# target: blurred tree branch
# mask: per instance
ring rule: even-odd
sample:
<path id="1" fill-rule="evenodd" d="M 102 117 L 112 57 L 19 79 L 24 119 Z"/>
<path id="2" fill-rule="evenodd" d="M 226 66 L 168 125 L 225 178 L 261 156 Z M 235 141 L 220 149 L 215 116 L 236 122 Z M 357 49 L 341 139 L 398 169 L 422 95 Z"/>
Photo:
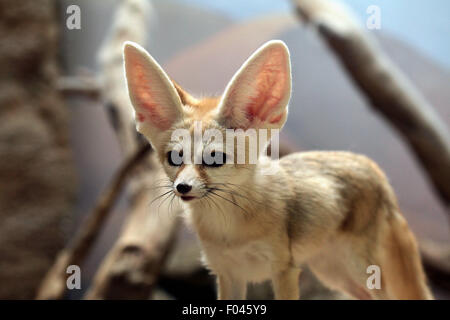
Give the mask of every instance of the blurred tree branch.
<path id="1" fill-rule="evenodd" d="M 346 10 L 337 3 L 325 0 L 292 0 L 301 19 L 313 26 L 339 60 L 348 74 L 366 97 L 375 111 L 380 112 L 392 126 L 401 133 L 419 160 L 442 201 L 448 210 L 450 203 L 450 135 L 445 125 L 434 110 L 422 96 L 378 47 L 374 40 L 357 25 L 355 21 Z"/>
<path id="2" fill-rule="evenodd" d="M 419 242 L 421 254 L 425 269 L 429 279 L 434 283 L 444 289 L 450 290 L 450 245 L 440 245 L 430 241 L 423 240 Z"/>
<path id="3" fill-rule="evenodd" d="M 149 299 L 162 267 L 172 247 L 178 228 L 178 215 L 181 210 L 177 202 L 159 194 L 161 189 L 157 187 L 158 181 L 162 181 L 164 174 L 152 155 L 148 157 L 138 168 L 139 172 L 132 180 L 128 190 L 130 201 L 129 216 L 125 226 L 119 238 L 102 263 L 86 296 L 87 299 Z M 131 104 L 127 92 L 123 73 L 122 50 L 123 43 L 127 40 L 134 41 L 144 46 L 148 18 L 151 13 L 151 8 L 146 0 L 122 0 L 116 12 L 113 25 L 109 36 L 105 41 L 100 52 L 102 86 L 102 95 L 110 114 L 110 119 L 116 132 L 122 150 L 125 155 L 132 153 L 145 141 L 136 133 Z"/>
<path id="4" fill-rule="evenodd" d="M 88 254 L 100 232 L 103 225 L 114 204 L 118 198 L 124 186 L 136 167 L 148 154 L 151 149 L 149 145 L 143 145 L 137 152 L 124 162 L 115 175 L 105 191 L 101 194 L 95 207 L 81 226 L 78 232 L 70 245 L 60 252 L 52 267 L 48 272 L 42 283 L 37 295 L 37 299 L 62 299 L 67 289 L 66 282 L 67 275 L 66 270 L 69 265 L 81 265 Z"/>
<path id="5" fill-rule="evenodd" d="M 115 298 L 144 299 L 149 297 L 164 263 L 172 247 L 178 227 L 178 216 L 180 209 L 173 200 L 167 201 L 166 197 L 158 198 L 158 188 L 153 188 L 163 177 L 162 170 L 153 159 L 150 145 L 136 133 L 132 111 L 124 80 L 122 62 L 122 43 L 128 39 L 144 44 L 146 21 L 151 9 L 145 0 L 121 0 L 110 35 L 101 48 L 100 57 L 102 69 L 101 81 L 94 77 L 81 76 L 60 78 L 58 82 L 58 90 L 64 95 L 80 94 L 97 99 L 99 96 L 103 99 L 123 152 L 128 159 L 116 174 L 108 188 L 101 196 L 95 208 L 89 216 L 70 246 L 61 252 L 53 267 L 48 273 L 38 294 L 39 299 L 62 299 L 66 289 L 66 268 L 72 264 L 81 264 L 95 241 L 106 218 L 124 185 L 128 182 L 129 208 L 129 217 L 119 238 L 102 263 L 86 296 L 89 299 L 110 299 Z M 159 210 L 164 212 L 163 216 L 159 215 Z M 131 181 L 127 178 L 134 173 Z"/>
<path id="6" fill-rule="evenodd" d="M 91 76 L 65 76 L 59 78 L 57 82 L 57 88 L 60 93 L 65 96 L 70 95 L 82 95 L 94 99 L 99 99 L 101 91 L 101 86 L 99 82 L 95 77 Z"/>

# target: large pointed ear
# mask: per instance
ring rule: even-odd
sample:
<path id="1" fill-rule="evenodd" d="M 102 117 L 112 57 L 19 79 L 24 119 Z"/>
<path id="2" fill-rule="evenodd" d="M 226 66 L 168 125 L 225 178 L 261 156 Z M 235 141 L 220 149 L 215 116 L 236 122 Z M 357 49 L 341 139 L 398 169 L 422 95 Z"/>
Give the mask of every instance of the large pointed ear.
<path id="1" fill-rule="evenodd" d="M 136 126 L 138 131 L 145 135 L 152 143 L 156 142 L 158 135 L 172 127 L 175 122 L 181 118 L 182 114 L 181 100 L 173 84 L 167 75 L 160 66 L 147 51 L 137 44 L 132 42 L 126 41 L 123 48 L 124 56 L 124 67 L 128 90 L 131 101 L 135 111 Z"/>
<path id="2" fill-rule="evenodd" d="M 217 119 L 220 123 L 228 128 L 241 129 L 245 130 L 249 128 L 262 129 L 260 128 L 270 129 L 275 128 L 280 129 L 285 123 L 287 116 L 287 107 L 291 93 L 291 73 L 289 52 L 285 44 L 281 41 L 277 40 L 273 40 L 268 42 L 258 49 L 243 65 L 233 77 L 226 89 L 219 106 Z"/>

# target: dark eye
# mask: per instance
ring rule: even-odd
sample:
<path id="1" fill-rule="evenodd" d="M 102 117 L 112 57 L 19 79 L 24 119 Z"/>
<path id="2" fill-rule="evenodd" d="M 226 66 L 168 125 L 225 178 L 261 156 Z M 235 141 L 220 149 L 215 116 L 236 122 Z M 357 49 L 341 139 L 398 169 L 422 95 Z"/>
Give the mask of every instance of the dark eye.
<path id="1" fill-rule="evenodd" d="M 183 163 L 183 152 L 181 151 L 172 150 L 167 153 L 167 160 L 170 166 L 181 166 Z"/>
<path id="2" fill-rule="evenodd" d="M 214 152 L 211 152 L 209 159 L 203 159 L 203 165 L 209 167 L 219 167 L 225 164 L 227 159 L 227 155 L 225 153 L 217 151 L 212 151 Z"/>

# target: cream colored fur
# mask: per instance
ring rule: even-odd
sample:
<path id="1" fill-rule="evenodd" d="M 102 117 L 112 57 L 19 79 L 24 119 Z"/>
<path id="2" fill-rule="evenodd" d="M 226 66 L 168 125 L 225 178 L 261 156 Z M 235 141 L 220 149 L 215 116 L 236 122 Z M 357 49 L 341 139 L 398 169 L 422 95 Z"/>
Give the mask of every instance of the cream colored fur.
<path id="1" fill-rule="evenodd" d="M 225 135 L 225 129 L 281 129 L 286 120 L 291 89 L 289 52 L 282 41 L 270 41 L 255 52 L 245 63 L 233 78 L 222 97 L 195 99 L 170 80 L 163 70 L 145 50 L 133 43 L 126 43 L 124 47 L 125 69 L 131 100 L 135 109 L 138 130 L 146 136 L 155 148 L 168 177 L 170 192 L 181 198 L 187 212 L 186 218 L 200 240 L 205 264 L 217 277 L 219 299 L 245 299 L 247 282 L 258 282 L 271 279 L 276 299 L 298 299 L 300 267 L 306 263 L 325 284 L 359 299 L 428 299 L 432 297 L 426 283 L 415 240 L 399 210 L 394 193 L 383 173 L 374 162 L 363 156 L 345 152 L 309 152 L 292 154 L 279 160 L 273 160 L 261 155 L 256 164 L 226 164 L 217 168 L 199 164 L 170 165 L 167 158 L 168 153 L 179 148 L 179 143 L 172 141 L 171 136 L 175 129 L 186 129 L 193 133 L 196 121 L 202 121 L 202 130 L 217 129 Z M 381 289 L 370 289 L 365 285 L 369 275 L 365 272 L 370 264 L 381 267 Z M 185 194 L 177 190 L 181 183 L 193 188 Z M 224 147 L 221 143 L 214 142 L 217 149 Z M 202 145 L 207 146 L 211 141 L 203 140 Z M 196 151 L 192 148 L 192 158 Z"/>

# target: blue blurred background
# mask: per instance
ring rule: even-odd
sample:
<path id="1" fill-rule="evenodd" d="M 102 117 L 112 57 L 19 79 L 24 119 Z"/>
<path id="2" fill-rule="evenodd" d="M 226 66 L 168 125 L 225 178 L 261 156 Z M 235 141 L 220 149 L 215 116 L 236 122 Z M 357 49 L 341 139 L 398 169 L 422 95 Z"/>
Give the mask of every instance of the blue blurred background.
<path id="1" fill-rule="evenodd" d="M 366 9 L 372 5 L 380 6 L 381 11 L 382 29 L 401 39 L 448 68 L 450 67 L 450 0 L 433 0 L 429 1 L 417 0 L 343 0 L 342 2 L 349 6 L 357 17 L 364 23 L 368 16 Z M 204 7 L 223 14 L 235 20 L 244 20 L 253 18 L 259 15 L 279 13 L 288 13 L 292 11 L 291 2 L 287 0 L 248 0 L 244 1 L 234 0 L 217 0 L 213 1 L 203 0 L 180 0 L 178 1 Z M 443 38 L 442 35 L 447 35 L 447 39 Z"/>

